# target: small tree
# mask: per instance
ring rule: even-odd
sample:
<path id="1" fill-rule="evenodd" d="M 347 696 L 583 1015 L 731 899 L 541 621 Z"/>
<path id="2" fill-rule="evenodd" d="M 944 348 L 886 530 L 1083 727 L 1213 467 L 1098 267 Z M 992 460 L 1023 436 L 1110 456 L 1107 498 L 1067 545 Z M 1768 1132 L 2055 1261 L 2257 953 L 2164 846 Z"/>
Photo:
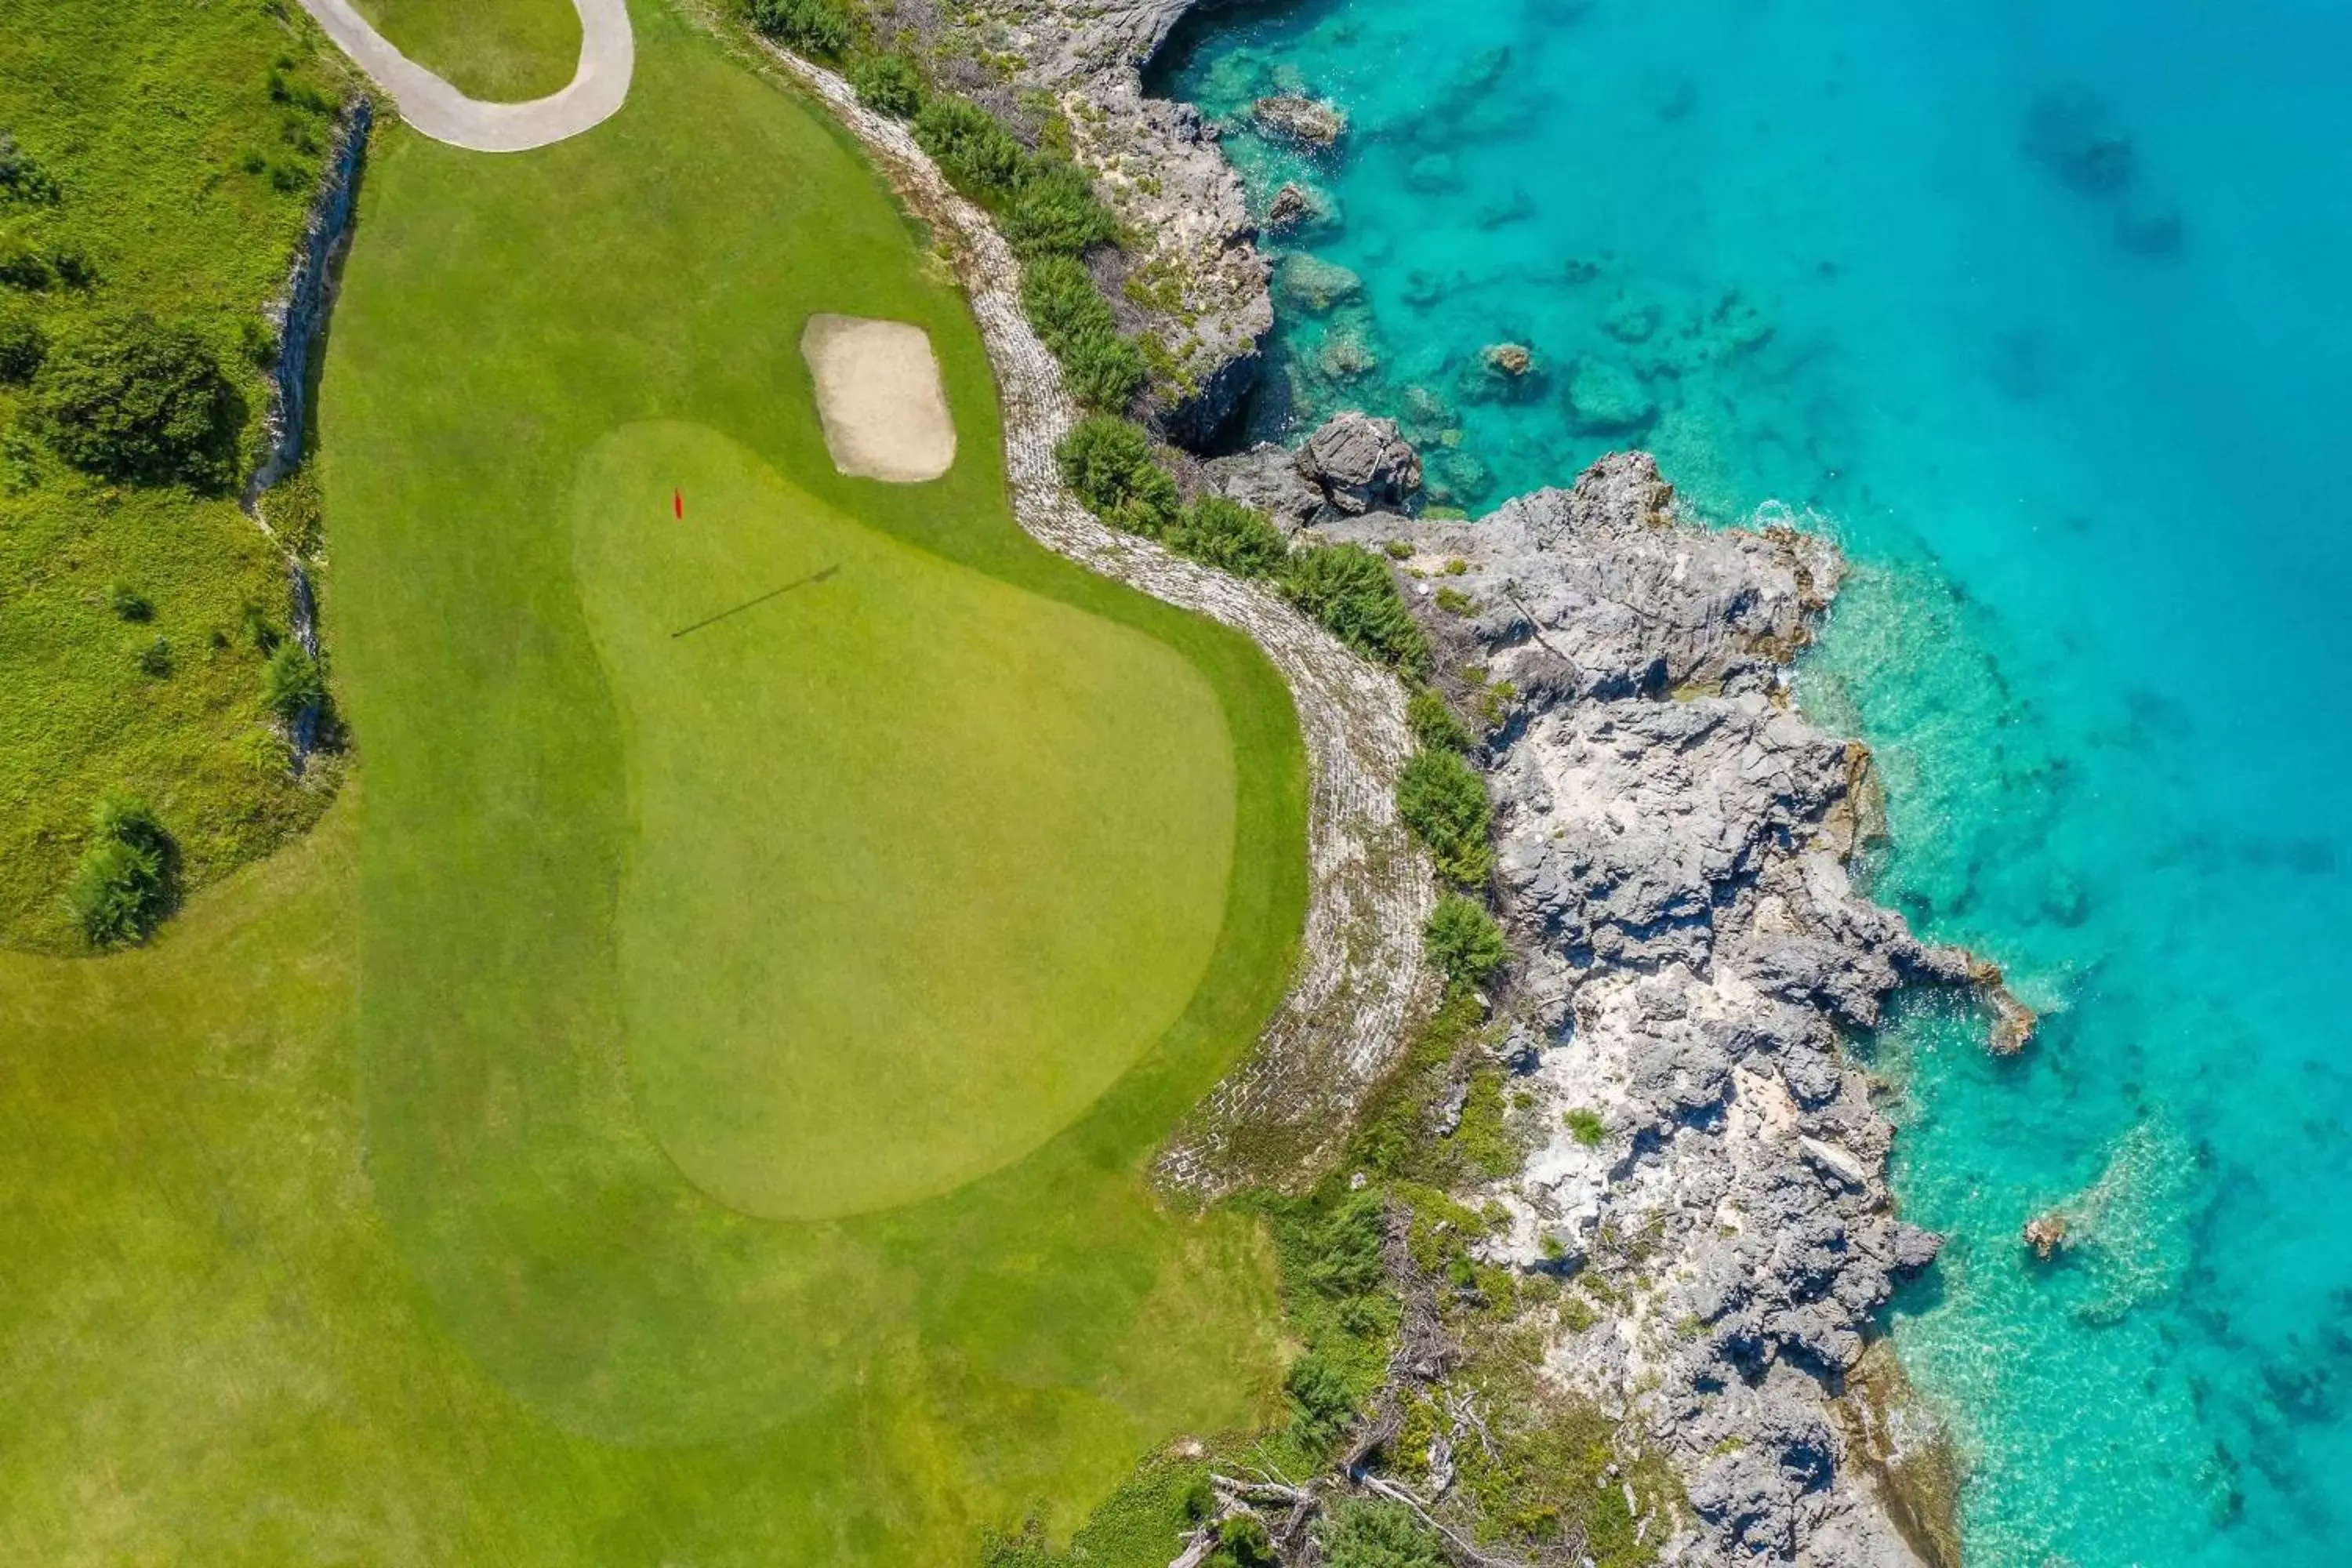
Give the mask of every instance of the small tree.
<path id="1" fill-rule="evenodd" d="M 1287 542 L 1262 512 L 1222 496 L 1211 495 L 1200 498 L 1186 508 L 1171 542 L 1181 552 L 1242 577 L 1267 577 L 1278 573 L 1288 553 Z"/>
<path id="2" fill-rule="evenodd" d="M 132 797 L 110 795 L 101 801 L 94 813 L 92 839 L 83 857 L 68 898 L 86 939 L 95 947 L 104 948 L 144 940 L 176 901 L 177 847 L 149 806 Z"/>
<path id="3" fill-rule="evenodd" d="M 914 118 L 921 107 L 921 84 L 913 62 L 901 54 L 881 54 L 864 57 L 851 68 L 850 79 L 861 103 L 876 111 L 903 120 Z"/>
<path id="4" fill-rule="evenodd" d="M 1444 897 L 1424 927 L 1425 949 L 1430 958 L 1454 986 L 1475 987 L 1490 977 L 1508 955 L 1501 929 L 1480 904 L 1457 893 Z"/>
<path id="5" fill-rule="evenodd" d="M 136 483 L 184 483 L 200 489 L 221 489 L 233 481 L 245 405 L 206 342 L 194 331 L 139 313 L 95 321 L 50 354 L 35 384 L 37 415 L 50 444 L 67 462 L 104 478 Z"/>
<path id="6" fill-rule="evenodd" d="M 1178 517 L 1179 502 L 1174 482 L 1151 455 L 1149 439 L 1139 426 L 1116 417 L 1097 416 L 1082 422 L 1056 447 L 1055 458 L 1066 481 L 1087 508 L 1113 526 L 1154 538 L 1165 533 Z"/>

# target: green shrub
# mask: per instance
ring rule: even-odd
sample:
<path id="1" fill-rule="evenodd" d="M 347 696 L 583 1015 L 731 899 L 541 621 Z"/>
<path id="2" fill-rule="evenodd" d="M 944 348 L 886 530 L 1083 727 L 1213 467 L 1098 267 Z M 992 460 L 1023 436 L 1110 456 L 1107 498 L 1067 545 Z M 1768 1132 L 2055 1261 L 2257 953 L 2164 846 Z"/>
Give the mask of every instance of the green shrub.
<path id="1" fill-rule="evenodd" d="M 1113 414 L 1124 408 L 1142 384 L 1147 371 L 1140 349 L 1118 334 L 1112 313 L 1085 266 L 1069 255 L 1047 254 L 1032 257 L 1023 268 L 1024 308 L 1040 336 L 1063 366 L 1066 384 L 1080 403 L 1089 408 Z"/>
<path id="2" fill-rule="evenodd" d="M 1431 960 L 1454 986 L 1474 987 L 1485 982 L 1502 963 L 1508 953 L 1501 930 L 1481 904 L 1455 893 L 1444 897 L 1424 927 L 1425 948 Z"/>
<path id="3" fill-rule="evenodd" d="M 95 947 L 108 947 L 143 940 L 169 911 L 175 901 L 178 863 L 177 847 L 149 806 L 134 798 L 109 795 L 95 811 L 93 837 L 82 858 L 68 897 L 85 938 Z"/>
<path id="4" fill-rule="evenodd" d="M 0 131 L 0 204 L 55 205 L 62 195 L 56 180 L 5 131 Z"/>
<path id="5" fill-rule="evenodd" d="M 1087 509 L 1116 527 L 1152 538 L 1164 534 L 1176 521 L 1180 508 L 1174 482 L 1152 456 L 1149 440 L 1139 427 L 1119 418 L 1099 416 L 1082 422 L 1057 446 L 1055 455 L 1063 478 Z"/>
<path id="6" fill-rule="evenodd" d="M 1318 546 L 1291 554 L 1282 580 L 1285 595 L 1352 647 L 1379 661 L 1417 674 L 1426 671 L 1431 655 L 1428 639 L 1405 605 L 1388 565 L 1378 556 L 1354 544 Z"/>
<path id="7" fill-rule="evenodd" d="M 1095 246 L 1109 243 L 1117 237 L 1117 222 L 1096 196 L 1090 177 L 1071 163 L 1032 160 L 1022 174 L 1000 225 L 1017 252 L 1024 255 L 1052 254 L 1077 255 Z"/>
<path id="8" fill-rule="evenodd" d="M 317 660 L 294 638 L 279 641 L 264 669 L 264 701 L 270 710 L 290 726 L 303 712 L 323 702 L 326 695 L 323 673 Z"/>
<path id="9" fill-rule="evenodd" d="M 1397 795 L 1400 814 L 1411 830 L 1433 851 L 1441 874 L 1464 886 L 1484 883 L 1492 868 L 1492 851 L 1486 842 L 1491 811 L 1483 782 L 1460 756 L 1449 751 L 1422 750 L 1410 759 L 1401 775 Z"/>
<path id="10" fill-rule="evenodd" d="M 912 61 L 900 54 L 877 54 L 861 58 L 848 73 L 860 102 L 875 111 L 903 120 L 913 118 L 920 109 L 922 96 L 919 78 Z"/>
<path id="11" fill-rule="evenodd" d="M 1591 1108 L 1578 1107 L 1564 1112 L 1563 1122 L 1576 1142 L 1584 1147 L 1598 1147 L 1606 1139 L 1606 1125 L 1601 1115 Z"/>
<path id="12" fill-rule="evenodd" d="M 1380 1194 L 1370 1189 L 1351 1194 L 1336 1211 L 1307 1233 L 1301 1278 L 1318 1293 L 1334 1298 L 1365 1294 L 1378 1289 L 1385 1277 L 1382 1247 L 1386 1230 L 1386 1203 Z"/>
<path id="13" fill-rule="evenodd" d="M 1288 543 L 1263 513 L 1223 496 L 1207 495 L 1187 506 L 1170 542 L 1173 548 L 1193 558 L 1242 577 L 1269 577 L 1278 573 L 1288 554 Z"/>
<path id="14" fill-rule="evenodd" d="M 234 481 L 245 405 L 206 342 L 194 331 L 141 313 L 96 321 L 51 353 L 34 384 L 37 416 L 49 443 L 67 462 L 104 478 L 139 483 L 184 483 L 197 489 L 224 489 Z"/>
<path id="15" fill-rule="evenodd" d="M 914 137 L 953 185 L 978 200 L 1000 202 L 1012 196 L 1027 163 L 1027 154 L 1010 131 L 986 110 L 964 100 L 942 96 L 925 103 L 914 122 Z"/>
<path id="16" fill-rule="evenodd" d="M 152 605 L 147 598 L 127 584 L 117 582 L 110 585 L 107 591 L 110 608 L 121 619 L 131 622 L 145 622 L 152 617 Z"/>
<path id="17" fill-rule="evenodd" d="M 1219 1522 L 1216 1545 L 1205 1560 L 1204 1568 L 1281 1568 L 1265 1524 L 1254 1515 L 1238 1514 Z"/>
<path id="18" fill-rule="evenodd" d="M 1064 368 L 1066 384 L 1077 401 L 1087 408 L 1113 414 L 1126 409 L 1148 374 L 1144 353 L 1134 342 L 1113 332 L 1086 334 L 1069 342 L 1058 354 Z"/>
<path id="19" fill-rule="evenodd" d="M 51 288 L 58 279 L 46 256 L 28 242 L 16 237 L 0 236 L 0 286 L 28 292 L 40 292 Z"/>
<path id="20" fill-rule="evenodd" d="M 1466 751 L 1473 743 L 1474 736 L 1435 689 L 1424 687 L 1415 690 L 1408 701 L 1407 721 L 1417 745 L 1429 750 Z"/>
<path id="21" fill-rule="evenodd" d="M 167 638 L 160 634 L 138 650 L 132 660 L 141 672 L 152 678 L 162 679 L 169 676 L 173 670 L 173 650 Z"/>
<path id="22" fill-rule="evenodd" d="M 849 16 L 830 0 L 751 0 L 750 12 L 753 26 L 763 34 L 801 53 L 837 58 L 851 44 L 854 30 Z"/>
<path id="23" fill-rule="evenodd" d="M 49 345 L 46 333 L 29 314 L 21 310 L 0 314 L 0 384 L 24 384 L 35 375 L 47 357 Z"/>
<path id="24" fill-rule="evenodd" d="M 1335 1505 L 1319 1531 L 1325 1568 L 1448 1568 L 1449 1560 L 1439 1540 L 1401 1503 L 1345 1499 Z"/>
<path id="25" fill-rule="evenodd" d="M 1327 1448 L 1346 1430 L 1354 1415 L 1354 1399 L 1350 1381 L 1344 1367 L 1318 1350 L 1309 1350 L 1291 1364 L 1285 1376 L 1285 1389 L 1291 1405 L 1293 1432 L 1304 1447 L 1317 1450 Z"/>

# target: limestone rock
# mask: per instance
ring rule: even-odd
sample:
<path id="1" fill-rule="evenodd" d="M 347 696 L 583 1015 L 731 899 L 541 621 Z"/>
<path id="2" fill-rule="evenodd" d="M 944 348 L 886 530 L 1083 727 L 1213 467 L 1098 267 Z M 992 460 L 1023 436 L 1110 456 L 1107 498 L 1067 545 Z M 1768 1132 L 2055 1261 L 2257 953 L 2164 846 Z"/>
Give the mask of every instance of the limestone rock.
<path id="1" fill-rule="evenodd" d="M 1253 117 L 1259 128 L 1266 133 L 1317 146 L 1328 146 L 1337 142 L 1347 128 L 1347 117 L 1338 107 L 1327 101 L 1298 95 L 1278 95 L 1257 99 L 1252 107 Z"/>
<path id="2" fill-rule="evenodd" d="M 1350 515 L 1401 509 L 1422 484 L 1421 462 L 1415 449 L 1402 438 L 1393 420 L 1371 417 L 1356 411 L 1337 415 L 1311 435 L 1297 453 L 1297 466 L 1299 475 L 1339 511 Z"/>

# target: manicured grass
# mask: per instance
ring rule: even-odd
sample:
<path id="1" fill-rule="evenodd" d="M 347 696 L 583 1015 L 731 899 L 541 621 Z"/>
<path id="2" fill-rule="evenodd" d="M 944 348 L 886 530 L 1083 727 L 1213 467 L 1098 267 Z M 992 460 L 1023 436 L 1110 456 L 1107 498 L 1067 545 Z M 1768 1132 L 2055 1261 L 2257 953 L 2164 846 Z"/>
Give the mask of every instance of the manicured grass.
<path id="1" fill-rule="evenodd" d="M 572 0 L 355 0 L 356 7 L 395 47 L 468 95 L 491 101 L 523 101 L 553 93 L 570 83 L 577 66 L 583 30 Z"/>
<path id="2" fill-rule="evenodd" d="M 622 1008 L 647 1122 L 689 1177 L 735 1207 L 771 1217 L 823 1217 L 929 1197 L 1024 1154 L 1082 1113 L 1184 1010 L 1215 946 L 1231 862 L 1234 791 L 1231 747 L 1214 690 L 1181 655 L 1142 634 L 905 544 L 800 492 L 746 448 L 698 426 L 628 426 L 590 449 L 574 489 L 573 557 L 591 631 L 619 712 L 634 830 L 616 908 Z M 803 586 L 699 626 L 746 601 L 793 583 Z"/>
<path id="3" fill-rule="evenodd" d="M 370 175 L 321 399 L 339 672 L 367 784 L 313 839 L 197 900 L 152 950 L 90 963 L 0 957 L 0 1560 L 49 1563 L 955 1563 L 1034 1508 L 1066 1530 L 1167 1436 L 1247 1426 L 1276 1398 L 1276 1305 L 1264 1239 L 1238 1216 L 1170 1214 L 1140 1175 L 1155 1144 L 1252 1037 L 1282 988 L 1305 903 L 1304 764 L 1286 692 L 1246 641 L 1093 577 L 1031 544 L 1005 511 L 992 384 L 977 332 L 880 185 L 830 127 L 648 4 L 631 104 L 589 136 L 525 157 L 475 157 L 394 132 Z M 1213 698 L 1224 754 L 1166 758 L 1138 802 L 1093 798 L 1108 826 L 1154 811 L 1157 830 L 1195 846 L 1222 809 L 1233 846 L 1212 948 L 1179 1016 L 1096 1094 L 1061 1041 L 966 1061 L 1084 1104 L 1033 1110 L 1007 1164 L 927 1200 L 825 1221 L 766 1220 L 716 1200 L 681 1173 L 652 1104 L 643 1045 L 723 985 L 768 1010 L 747 963 L 793 964 L 793 888 L 762 889 L 740 931 L 665 928 L 648 900 L 737 855 L 793 875 L 792 770 L 815 765 L 780 741 L 765 754 L 778 784 L 746 820 L 757 737 L 717 738 L 730 712 L 791 721 L 839 703 L 879 732 L 916 716 L 952 739 L 939 687 L 959 657 L 975 703 L 1026 693 L 1051 745 L 1120 689 L 1144 709 L 1096 734 L 1102 748 L 1180 745 Z M 804 616 L 835 585 L 929 584 L 903 623 L 847 626 L 818 672 L 836 691 L 718 695 L 685 663 L 636 668 L 630 621 L 692 581 L 603 520 L 664 524 L 674 482 L 697 526 L 732 492 L 839 541 L 845 572 L 771 606 Z M 914 321 L 932 333 L 960 429 L 958 467 L 934 485 L 891 488 L 832 473 L 795 342 L 818 309 Z M 1116 922 L 1195 924 L 1199 887 L 1145 845 L 1103 875 L 1161 877 L 1156 898 L 1051 866 L 1004 871 L 1008 919 L 1075 897 Z M 1028 777 L 997 738 L 940 763 L 938 809 L 955 813 Z M 862 1109 L 879 1137 L 950 1046 L 889 1042 L 910 1066 L 868 1069 Z M 1125 1029 L 1097 1042 L 1107 1061 L 1133 1050 L 1161 955 L 1129 949 Z M 937 912 L 908 898 L 897 932 L 955 963 L 957 886 Z M 789 564 L 788 541 L 697 541 L 717 571 Z M 717 668 L 794 681 L 787 626 L 744 617 L 775 654 Z M 660 449 L 693 471 L 579 485 L 602 464 Z M 961 878 L 1020 835 L 992 816 L 950 867 Z M 1079 658 L 1125 669 L 1041 668 L 1041 626 Z M 669 987 L 630 974 L 637 943 L 683 970 Z M 1080 781 L 1132 778 L 1117 758 L 1062 758 Z M 1081 835 L 1103 830 L 1050 791 L 1036 807 Z M 874 736 L 868 762 L 909 758 L 922 735 Z M 665 696 L 712 704 L 703 716 L 641 707 Z"/>
<path id="4" fill-rule="evenodd" d="M 79 940 L 64 900 L 99 796 L 123 788 L 148 797 L 183 848 L 184 879 L 199 886 L 275 845 L 314 817 L 325 796 L 295 782 L 265 725 L 261 652 L 247 634 L 247 605 L 283 626 L 288 591 L 281 555 L 231 500 L 112 486 L 66 469 L 20 422 L 29 400 L 23 389 L 0 386 L 0 945 L 68 949 Z M 0 248 L 22 243 L 50 258 L 78 252 L 96 269 L 91 287 L 0 288 L 0 313 L 26 312 L 55 340 L 95 315 L 138 310 L 194 327 L 209 340 L 248 405 L 248 431 L 257 428 L 264 387 L 247 340 L 284 279 L 319 172 L 324 117 L 272 97 L 269 79 L 339 96 L 341 76 L 299 11 L 281 21 L 253 4 L 188 5 L 180 0 L 0 0 L 0 125 L 58 182 L 56 204 L 0 201 Z M 109 604 L 117 584 L 152 603 L 152 619 L 124 620 Z M 160 636 L 168 647 L 167 673 L 148 673 L 137 659 Z"/>

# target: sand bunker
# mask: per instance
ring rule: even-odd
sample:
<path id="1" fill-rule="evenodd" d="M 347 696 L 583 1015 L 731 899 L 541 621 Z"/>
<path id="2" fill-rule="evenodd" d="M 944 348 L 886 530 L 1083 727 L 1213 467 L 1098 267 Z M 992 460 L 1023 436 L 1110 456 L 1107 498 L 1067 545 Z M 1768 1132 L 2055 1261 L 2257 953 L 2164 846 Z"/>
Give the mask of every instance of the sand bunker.
<path id="1" fill-rule="evenodd" d="M 811 316 L 800 342 L 812 374 L 826 445 L 837 469 L 844 474 L 904 483 L 934 479 L 946 472 L 955 458 L 956 437 L 944 397 L 939 369 L 925 331 L 908 323 L 823 313 Z"/>

